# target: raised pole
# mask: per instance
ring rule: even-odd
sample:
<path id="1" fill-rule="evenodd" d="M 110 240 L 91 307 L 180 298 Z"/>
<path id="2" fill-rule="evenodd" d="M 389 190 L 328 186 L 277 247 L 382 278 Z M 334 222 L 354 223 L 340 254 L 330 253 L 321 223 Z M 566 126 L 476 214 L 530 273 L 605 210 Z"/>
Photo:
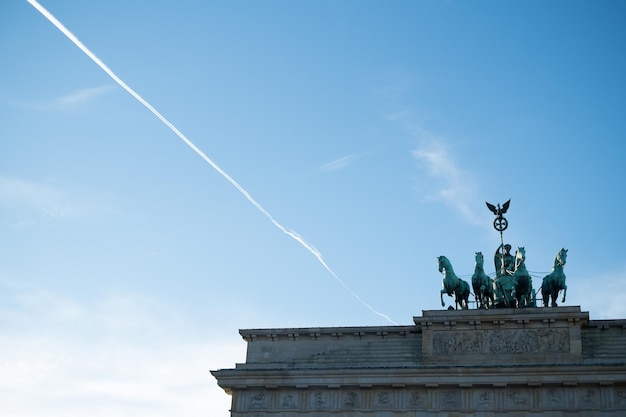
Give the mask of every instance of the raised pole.
<path id="1" fill-rule="evenodd" d="M 501 206 L 498 202 L 497 207 L 495 205 L 485 202 L 488 208 L 496 217 L 493 223 L 494 229 L 500 233 L 501 243 L 500 248 L 498 252 L 501 258 L 501 264 L 500 277 L 506 274 L 504 254 L 504 250 L 503 231 L 507 229 L 508 225 L 508 220 L 502 215 L 508 211 L 510 203 L 510 199 Z M 496 285 L 500 286 L 500 290 L 504 296 L 504 301 L 506 306 L 509 307 L 508 297 L 502 288 L 499 282 L 496 281 Z"/>

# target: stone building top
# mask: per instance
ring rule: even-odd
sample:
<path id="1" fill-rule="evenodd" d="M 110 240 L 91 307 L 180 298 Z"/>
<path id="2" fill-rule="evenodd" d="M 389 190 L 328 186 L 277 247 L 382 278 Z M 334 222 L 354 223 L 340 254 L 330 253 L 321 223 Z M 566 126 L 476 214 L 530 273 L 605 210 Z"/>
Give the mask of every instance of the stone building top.
<path id="1" fill-rule="evenodd" d="M 546 411 L 565 416 L 604 416 L 626 415 L 626 320 L 589 320 L 589 314 L 578 307 L 476 310 L 425 311 L 408 326 L 316 327 L 272 329 L 244 329 L 239 332 L 247 343 L 246 363 L 236 364 L 235 368 L 212 371 L 220 386 L 233 396 L 231 413 L 233 417 L 278 417 L 352 415 L 356 417 L 397 414 L 436 417 L 444 415 L 501 415 L 505 416 L 544 415 Z"/>
<path id="2" fill-rule="evenodd" d="M 530 364 L 540 365 L 579 364 L 586 362 L 626 362 L 626 352 L 619 346 L 626 341 L 626 320 L 589 320 L 589 313 L 581 311 L 579 305 L 566 307 L 544 308 L 476 310 L 424 310 L 422 316 L 413 317 L 415 325 L 387 326 L 313 327 L 262 329 L 243 329 L 238 332 L 248 344 L 246 360 L 239 368 L 272 367 L 285 368 L 351 367 L 396 366 L 405 368 L 442 365 L 451 366 Z"/>

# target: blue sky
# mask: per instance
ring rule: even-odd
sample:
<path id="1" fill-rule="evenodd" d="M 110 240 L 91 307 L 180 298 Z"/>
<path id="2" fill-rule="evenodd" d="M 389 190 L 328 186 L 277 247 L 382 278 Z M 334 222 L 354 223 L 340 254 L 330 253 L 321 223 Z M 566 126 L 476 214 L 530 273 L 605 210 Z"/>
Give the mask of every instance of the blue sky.
<path id="1" fill-rule="evenodd" d="M 568 248 L 566 305 L 579 305 L 594 318 L 626 318 L 624 240 L 626 97 L 626 5 L 619 1 L 401 1 L 251 2 L 46 0 L 41 3 L 129 86 L 151 104 L 283 226 L 301 241 L 283 232 L 228 181 L 24 0 L 0 4 L 2 75 L 0 86 L 0 368 L 0 414 L 16 416 L 227 416 L 230 400 L 208 372 L 245 361 L 245 344 L 238 335 L 239 328 L 408 324 L 423 310 L 439 309 L 441 280 L 435 257 L 446 254 L 460 277 L 470 280 L 476 250 L 485 253 L 487 273 L 493 273 L 492 255 L 500 241 L 485 203 L 511 200 L 505 242 L 526 248 L 527 264 L 537 288 L 559 249 Z M 314 256 L 318 250 L 330 271 Z"/>

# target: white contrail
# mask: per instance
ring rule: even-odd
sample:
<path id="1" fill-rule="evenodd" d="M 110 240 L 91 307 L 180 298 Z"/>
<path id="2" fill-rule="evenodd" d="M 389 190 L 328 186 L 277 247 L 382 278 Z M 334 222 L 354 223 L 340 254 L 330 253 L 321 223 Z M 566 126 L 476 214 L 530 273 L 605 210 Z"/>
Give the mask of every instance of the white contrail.
<path id="1" fill-rule="evenodd" d="M 59 21 L 47 10 L 35 0 L 26 0 L 79 48 L 117 83 L 155 115 L 194 151 L 208 163 L 220 174 L 234 186 L 238 191 L 276 226 L 280 230 L 297 241 L 306 249 L 315 256 L 322 265 L 347 291 L 372 312 L 384 318 L 393 324 L 397 324 L 385 314 L 377 311 L 370 305 L 363 300 L 342 281 L 326 263 L 320 253 L 295 232 L 288 230 L 278 222 L 236 181 L 216 164 L 197 147 L 158 111 L 123 81 L 111 70 Z"/>

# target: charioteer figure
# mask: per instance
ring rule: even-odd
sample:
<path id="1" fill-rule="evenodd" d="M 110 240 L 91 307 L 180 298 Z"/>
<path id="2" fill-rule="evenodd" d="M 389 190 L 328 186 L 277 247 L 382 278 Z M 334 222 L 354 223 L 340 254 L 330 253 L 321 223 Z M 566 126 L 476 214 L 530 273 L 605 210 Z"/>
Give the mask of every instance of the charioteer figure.
<path id="1" fill-rule="evenodd" d="M 511 248 L 512 248 L 510 244 L 501 244 L 496 250 L 494 256 L 494 263 L 496 274 L 496 279 L 504 275 L 512 276 L 515 269 L 515 260 L 514 256 L 510 254 Z"/>

